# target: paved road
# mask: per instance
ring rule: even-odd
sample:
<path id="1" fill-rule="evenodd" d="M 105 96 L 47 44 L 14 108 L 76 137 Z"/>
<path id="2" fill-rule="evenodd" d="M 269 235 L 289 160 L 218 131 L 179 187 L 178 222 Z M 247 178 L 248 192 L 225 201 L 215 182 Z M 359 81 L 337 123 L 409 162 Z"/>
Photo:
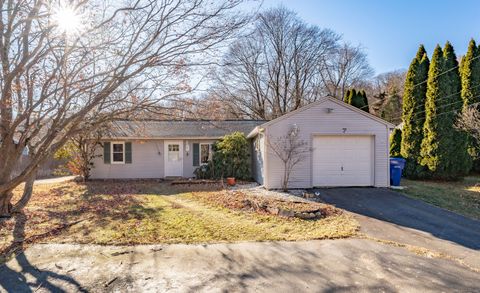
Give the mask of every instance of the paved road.
<path id="1" fill-rule="evenodd" d="M 59 292 L 63 290 L 70 292 L 221 292 L 447 292 L 478 292 L 479 274 L 449 260 L 419 256 L 401 248 L 361 239 L 346 239 L 297 242 L 285 242 L 191 245 L 144 246 L 126 247 L 57 244 L 38 244 L 0 268 L 0 288 L 9 292 Z"/>
<path id="2" fill-rule="evenodd" d="M 319 189 L 322 200 L 353 213 L 361 224 L 361 231 L 370 236 L 374 237 L 427 248 L 459 258 L 473 266 L 480 268 L 480 221 L 465 217 L 405 196 L 397 192 L 380 188 L 335 188 L 333 189 Z"/>

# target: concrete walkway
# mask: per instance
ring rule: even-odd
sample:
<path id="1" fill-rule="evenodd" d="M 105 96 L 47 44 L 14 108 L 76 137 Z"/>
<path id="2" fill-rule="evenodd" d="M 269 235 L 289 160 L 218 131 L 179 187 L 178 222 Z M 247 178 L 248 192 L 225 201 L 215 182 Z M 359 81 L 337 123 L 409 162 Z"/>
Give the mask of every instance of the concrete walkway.
<path id="1" fill-rule="evenodd" d="M 138 246 L 128 247 L 56 244 L 35 245 L 0 268 L 0 289 L 9 292 L 178 292 L 445 292 L 478 292 L 480 274 L 449 260 L 419 256 L 401 248 L 361 239 L 315 241 L 194 245 Z"/>
<path id="2" fill-rule="evenodd" d="M 35 180 L 34 185 L 47 184 L 52 184 L 61 183 L 73 180 L 78 176 L 64 176 L 62 177 L 57 177 L 53 178 L 41 179 Z"/>

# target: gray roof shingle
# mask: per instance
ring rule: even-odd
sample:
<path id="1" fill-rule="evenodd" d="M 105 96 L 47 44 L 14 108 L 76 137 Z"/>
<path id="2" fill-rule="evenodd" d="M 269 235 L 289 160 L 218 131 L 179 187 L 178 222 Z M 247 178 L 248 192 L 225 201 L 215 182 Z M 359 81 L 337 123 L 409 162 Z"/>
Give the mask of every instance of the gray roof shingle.
<path id="1" fill-rule="evenodd" d="M 257 126 L 267 122 L 260 120 L 235 120 L 213 121 L 206 121 L 202 120 L 196 121 L 122 121 L 111 122 L 105 137 L 110 138 L 182 138 L 186 137 L 211 138 L 218 138 L 230 133 L 238 131 L 247 135 Z"/>

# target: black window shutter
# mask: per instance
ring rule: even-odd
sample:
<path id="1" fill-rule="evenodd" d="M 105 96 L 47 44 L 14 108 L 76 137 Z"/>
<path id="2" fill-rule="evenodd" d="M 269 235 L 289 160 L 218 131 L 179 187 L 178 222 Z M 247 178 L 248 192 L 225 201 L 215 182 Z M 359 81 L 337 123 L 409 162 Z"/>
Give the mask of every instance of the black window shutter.
<path id="1" fill-rule="evenodd" d="M 193 166 L 197 166 L 201 165 L 199 163 L 199 155 L 200 157 L 199 150 L 199 145 L 198 143 L 194 143 L 193 146 Z"/>
<path id="2" fill-rule="evenodd" d="M 109 142 L 104 142 L 103 145 L 103 152 L 104 164 L 110 164 L 111 160 L 110 162 L 111 143 Z"/>
<path id="3" fill-rule="evenodd" d="M 132 143 L 130 142 L 125 142 L 125 163 L 127 164 L 131 164 L 132 162 Z"/>

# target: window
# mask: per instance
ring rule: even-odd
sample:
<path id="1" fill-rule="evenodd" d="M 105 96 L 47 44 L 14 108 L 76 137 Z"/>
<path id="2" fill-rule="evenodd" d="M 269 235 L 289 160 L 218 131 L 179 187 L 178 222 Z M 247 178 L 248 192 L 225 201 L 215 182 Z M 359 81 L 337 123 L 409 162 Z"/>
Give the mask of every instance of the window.
<path id="1" fill-rule="evenodd" d="M 179 150 L 179 145 L 177 144 L 169 144 L 168 146 L 168 150 L 172 152 L 172 151 L 174 152 L 178 152 Z"/>
<path id="2" fill-rule="evenodd" d="M 125 157 L 124 146 L 125 146 L 123 142 L 119 143 L 112 142 L 112 163 L 121 164 L 125 163 Z"/>
<path id="3" fill-rule="evenodd" d="M 200 144 L 200 164 L 207 164 L 208 162 L 211 158 L 211 144 Z"/>
<path id="4" fill-rule="evenodd" d="M 168 144 L 168 160 L 171 161 L 179 161 L 180 159 L 180 146 L 177 144 Z"/>

